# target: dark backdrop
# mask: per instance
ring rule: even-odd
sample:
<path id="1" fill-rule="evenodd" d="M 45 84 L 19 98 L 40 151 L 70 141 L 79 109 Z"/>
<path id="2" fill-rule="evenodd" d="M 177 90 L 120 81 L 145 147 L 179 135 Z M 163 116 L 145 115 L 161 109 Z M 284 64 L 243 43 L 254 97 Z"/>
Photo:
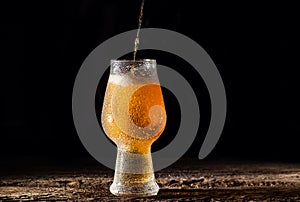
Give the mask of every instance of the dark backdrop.
<path id="1" fill-rule="evenodd" d="M 300 161 L 299 148 L 300 133 L 299 124 L 299 80 L 298 76 L 299 60 L 296 29 L 298 25 L 296 17 L 295 6 L 287 3 L 262 5 L 261 3 L 243 3 L 233 4 L 213 2 L 209 4 L 195 1 L 145 0 L 143 27 L 154 27 L 174 30 L 186 35 L 200 44 L 209 54 L 217 66 L 223 79 L 228 99 L 228 111 L 224 131 L 218 143 L 208 159 L 276 160 L 281 161 Z M 27 18 L 21 23 L 2 24 L 0 31 L 1 68 L 0 145 L 0 155 L 3 161 L 16 161 L 29 156 L 34 158 L 64 160 L 82 158 L 92 159 L 79 140 L 73 123 L 72 112 L 72 91 L 75 78 L 82 63 L 89 53 L 102 42 L 111 37 L 122 32 L 137 28 L 140 1 L 115 1 L 80 0 L 60 2 L 56 5 L 34 5 L 12 10 L 19 19 Z M 156 58 L 159 63 L 168 65 L 183 74 L 193 87 L 199 100 L 202 117 L 197 139 L 185 156 L 197 156 L 209 123 L 210 109 L 208 94 L 201 77 L 194 72 L 185 61 L 167 53 L 154 51 L 142 51 L 137 56 L 141 58 Z M 173 138 L 180 123 L 180 111 L 175 96 L 164 88 L 165 102 L 172 117 L 165 136 L 154 145 L 155 150 L 163 147 Z M 105 89 L 106 74 L 102 79 L 98 89 Z M 94 107 L 99 112 L 100 103 Z M 94 99 L 101 101 L 101 96 Z"/>

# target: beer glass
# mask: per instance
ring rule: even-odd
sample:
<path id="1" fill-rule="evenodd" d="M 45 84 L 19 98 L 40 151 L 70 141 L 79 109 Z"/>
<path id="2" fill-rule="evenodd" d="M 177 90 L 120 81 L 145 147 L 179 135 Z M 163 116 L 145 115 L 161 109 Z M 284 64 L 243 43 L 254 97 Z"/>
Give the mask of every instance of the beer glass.
<path id="1" fill-rule="evenodd" d="M 111 60 L 110 73 L 103 104 L 101 119 L 103 128 L 107 136 L 116 144 L 118 149 L 115 169 L 114 180 L 110 188 L 111 193 L 120 196 L 147 196 L 156 195 L 159 190 L 159 188 L 155 180 L 151 155 L 151 145 L 162 133 L 166 124 L 166 113 L 161 89 L 157 74 L 156 65 L 156 61 L 151 59 L 143 60 Z"/>

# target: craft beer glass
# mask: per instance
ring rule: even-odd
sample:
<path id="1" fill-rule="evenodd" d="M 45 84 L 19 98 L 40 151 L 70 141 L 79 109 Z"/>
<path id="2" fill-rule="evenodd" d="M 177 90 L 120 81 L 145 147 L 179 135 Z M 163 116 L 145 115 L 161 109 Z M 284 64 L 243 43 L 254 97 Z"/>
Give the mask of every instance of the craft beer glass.
<path id="1" fill-rule="evenodd" d="M 111 60 L 110 74 L 106 90 L 102 111 L 101 120 L 103 128 L 106 134 L 118 147 L 117 157 L 115 169 L 114 180 L 110 188 L 111 193 L 122 196 L 147 196 L 156 195 L 159 189 L 155 181 L 151 155 L 151 145 L 162 133 L 166 124 L 166 113 L 160 84 L 158 79 L 155 60 L 146 59 L 144 60 Z"/>

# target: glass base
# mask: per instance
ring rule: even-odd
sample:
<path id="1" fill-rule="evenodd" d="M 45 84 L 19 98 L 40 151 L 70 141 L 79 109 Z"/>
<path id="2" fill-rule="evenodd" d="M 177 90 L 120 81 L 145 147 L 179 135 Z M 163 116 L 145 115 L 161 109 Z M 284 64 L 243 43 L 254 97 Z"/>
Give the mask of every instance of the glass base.
<path id="1" fill-rule="evenodd" d="M 115 195 L 120 196 L 136 196 L 140 197 L 157 195 L 159 188 L 155 180 L 152 162 L 151 153 L 144 154 L 140 154 L 123 151 L 118 149 L 116 165 L 113 184 L 110 187 L 110 192 Z"/>
<path id="2" fill-rule="evenodd" d="M 158 195 L 157 194 L 159 190 L 159 187 L 155 181 L 155 179 L 152 179 L 152 180 L 144 182 L 122 182 L 114 180 L 113 184 L 110 187 L 110 192 L 115 195 L 120 196 L 127 196 L 142 197 Z"/>

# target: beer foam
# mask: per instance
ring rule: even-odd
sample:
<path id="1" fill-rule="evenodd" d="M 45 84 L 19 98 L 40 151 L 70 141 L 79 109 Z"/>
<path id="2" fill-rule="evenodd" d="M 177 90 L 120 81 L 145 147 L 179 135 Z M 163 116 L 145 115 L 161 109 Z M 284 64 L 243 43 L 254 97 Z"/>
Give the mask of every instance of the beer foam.
<path id="1" fill-rule="evenodd" d="M 123 86 L 134 85 L 141 84 L 145 84 L 149 83 L 153 84 L 155 83 L 159 84 L 158 78 L 156 77 L 148 78 L 147 76 L 146 78 L 136 77 L 132 75 L 128 74 L 129 75 L 110 75 L 109 78 L 108 82 L 112 82 L 111 83 Z"/>
<path id="2" fill-rule="evenodd" d="M 124 75 L 120 76 L 121 75 L 110 75 L 109 78 L 109 82 L 119 85 L 125 86 L 129 85 L 133 83 L 129 77 Z"/>

